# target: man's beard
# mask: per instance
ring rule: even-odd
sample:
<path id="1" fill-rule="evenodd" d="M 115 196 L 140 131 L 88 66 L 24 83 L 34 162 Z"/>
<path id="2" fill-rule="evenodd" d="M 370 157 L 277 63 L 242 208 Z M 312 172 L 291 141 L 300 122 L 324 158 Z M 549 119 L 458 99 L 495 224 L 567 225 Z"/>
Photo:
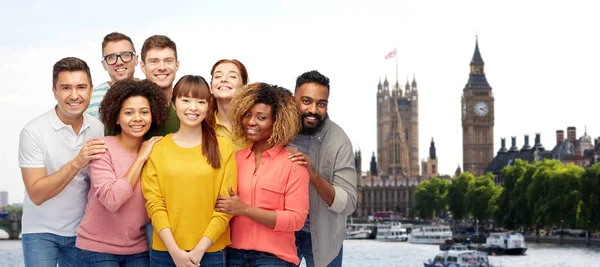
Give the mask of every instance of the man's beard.
<path id="1" fill-rule="evenodd" d="M 319 131 L 322 127 L 324 123 L 324 118 L 322 118 L 319 114 L 315 113 L 305 113 L 301 115 L 302 130 L 301 128 L 300 134 L 307 135 L 312 135 Z M 303 120 L 307 117 L 314 117 L 318 120 L 315 126 L 306 126 Z M 324 117 L 327 118 L 327 115 Z"/>

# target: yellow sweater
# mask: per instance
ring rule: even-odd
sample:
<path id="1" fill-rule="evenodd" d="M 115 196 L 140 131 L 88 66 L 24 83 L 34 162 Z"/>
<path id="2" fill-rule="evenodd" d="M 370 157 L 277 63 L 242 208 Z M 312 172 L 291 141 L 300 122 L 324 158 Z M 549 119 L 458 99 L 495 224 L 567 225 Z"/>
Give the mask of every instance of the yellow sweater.
<path id="1" fill-rule="evenodd" d="M 229 222 L 232 216 L 227 214 L 214 211 L 216 200 L 219 195 L 229 196 L 228 187 L 232 186 L 233 190 L 237 192 L 237 168 L 232 143 L 224 138 L 218 137 L 218 145 L 221 155 L 221 169 L 215 169 L 207 163 L 206 158 L 201 151 L 201 145 L 191 148 L 181 148 L 172 140 L 172 135 L 168 134 L 154 145 L 152 152 L 142 172 L 142 192 L 147 201 L 146 209 L 154 227 L 152 248 L 161 251 L 168 251 L 158 234 L 163 228 L 171 228 L 175 241 L 181 250 L 192 250 L 204 235 L 215 243 L 207 251 L 212 252 L 221 250 L 231 243 L 230 236 Z"/>
<path id="2" fill-rule="evenodd" d="M 215 112 L 215 131 L 217 135 L 217 136 L 225 138 L 233 143 L 234 148 L 234 152 L 237 152 L 244 149 L 248 147 L 252 144 L 252 142 L 247 140 L 234 140 L 234 139 L 231 132 L 222 124 L 220 122 L 217 116 L 217 112 Z"/>

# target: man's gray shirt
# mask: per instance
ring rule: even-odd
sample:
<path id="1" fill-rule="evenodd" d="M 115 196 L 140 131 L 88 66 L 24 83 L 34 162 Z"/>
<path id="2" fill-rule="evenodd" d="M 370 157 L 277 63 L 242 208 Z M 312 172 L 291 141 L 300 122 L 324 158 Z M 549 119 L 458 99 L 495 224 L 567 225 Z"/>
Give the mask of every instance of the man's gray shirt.
<path id="1" fill-rule="evenodd" d="M 357 176 L 355 166 L 354 153 L 351 142 L 341 127 L 326 118 L 322 127 L 319 131 L 311 136 L 308 155 L 311 159 L 312 167 L 326 180 L 334 186 L 335 196 L 332 205 L 328 206 L 310 182 L 309 199 L 310 228 L 314 261 L 315 266 L 326 266 L 338 255 L 346 235 L 346 218 L 355 211 L 357 203 L 357 190 L 356 186 Z"/>

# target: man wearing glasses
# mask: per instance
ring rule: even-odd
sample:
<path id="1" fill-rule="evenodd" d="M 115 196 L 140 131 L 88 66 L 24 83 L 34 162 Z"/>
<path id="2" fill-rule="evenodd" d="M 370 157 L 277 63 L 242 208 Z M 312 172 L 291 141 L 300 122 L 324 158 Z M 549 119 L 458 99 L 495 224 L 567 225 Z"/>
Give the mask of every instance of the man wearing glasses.
<path id="1" fill-rule="evenodd" d="M 103 67 L 108 73 L 111 79 L 111 80 L 103 83 L 93 88 L 92 95 L 86 113 L 94 117 L 99 120 L 98 108 L 105 94 L 112 84 L 120 80 L 133 79 L 135 69 L 138 63 L 138 60 L 132 40 L 128 36 L 118 32 L 112 32 L 105 36 L 102 45 L 102 52 L 103 56 L 101 62 Z"/>

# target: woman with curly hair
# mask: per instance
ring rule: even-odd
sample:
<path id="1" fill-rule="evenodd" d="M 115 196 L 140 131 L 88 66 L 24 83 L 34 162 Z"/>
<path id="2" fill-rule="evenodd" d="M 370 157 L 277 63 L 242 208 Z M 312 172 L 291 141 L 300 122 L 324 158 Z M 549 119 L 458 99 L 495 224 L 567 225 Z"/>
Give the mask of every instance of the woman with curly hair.
<path id="1" fill-rule="evenodd" d="M 155 266 L 225 266 L 225 247 L 230 244 L 229 222 L 232 215 L 214 211 L 218 195 L 228 195 L 228 188 L 237 189 L 237 171 L 232 142 L 216 135 L 211 123 L 206 120 L 215 114 L 211 107 L 212 99 L 207 82 L 201 76 L 185 75 L 174 86 L 171 102 L 180 121 L 179 130 L 166 136 L 156 144 L 143 171 L 142 177 L 142 191 L 147 200 L 146 208 L 154 226 L 154 232 L 152 240 L 151 264 Z"/>
<path id="2" fill-rule="evenodd" d="M 229 118 L 233 112 L 231 105 L 231 101 L 235 93 L 248 83 L 248 74 L 244 65 L 239 61 L 235 59 L 221 59 L 214 64 L 211 70 L 211 93 L 214 98 L 213 107 L 215 111 L 214 124 L 217 135 L 233 141 L 235 150 L 238 151 L 249 146 L 251 142 L 245 142 L 241 140 L 234 139 L 232 135 L 232 123 Z"/>
<path id="3" fill-rule="evenodd" d="M 308 211 L 308 197 L 309 177 L 306 167 L 294 163 L 288 159 L 289 152 L 283 148 L 294 139 L 300 129 L 299 114 L 294 98 L 289 90 L 264 83 L 255 83 L 247 86 L 234 97 L 232 103 L 232 126 L 234 138 L 253 142 L 251 146 L 236 153 L 236 160 L 238 167 L 238 195 L 230 189 L 229 196 L 219 196 L 215 210 L 236 216 L 231 221 L 232 243 L 227 252 L 227 266 L 295 266 L 300 263 L 295 244 L 295 232 L 303 227 Z"/>
<path id="4" fill-rule="evenodd" d="M 78 230 L 76 245 L 79 249 L 78 260 L 85 266 L 149 266 L 149 256 L 144 225 L 149 221 L 145 206 L 146 201 L 143 196 L 139 180 L 143 166 L 150 155 L 154 145 L 162 137 L 155 137 L 143 142 L 143 135 L 152 128 L 162 127 L 167 119 L 167 102 L 158 86 L 152 82 L 144 81 L 123 80 L 115 83 L 106 94 L 99 108 L 100 117 L 106 128 L 116 133 L 116 136 L 108 136 L 104 138 L 108 150 L 99 159 L 91 161 L 89 165 L 91 186 L 84 216 Z"/>

